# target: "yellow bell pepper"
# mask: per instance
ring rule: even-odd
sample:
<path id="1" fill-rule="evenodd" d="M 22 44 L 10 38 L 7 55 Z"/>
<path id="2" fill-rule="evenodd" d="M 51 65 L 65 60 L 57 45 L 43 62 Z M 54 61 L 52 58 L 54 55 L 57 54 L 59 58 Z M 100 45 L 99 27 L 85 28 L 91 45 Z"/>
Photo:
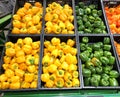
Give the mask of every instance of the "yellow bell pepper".
<path id="1" fill-rule="evenodd" d="M 59 77 L 64 77 L 64 75 L 65 71 L 63 70 L 57 70 L 56 75 Z"/>
<path id="2" fill-rule="evenodd" d="M 25 82 L 32 82 L 34 79 L 34 74 L 32 73 L 25 73 L 24 78 L 25 76 Z"/>
<path id="3" fill-rule="evenodd" d="M 16 57 L 23 56 L 25 56 L 25 54 L 23 50 L 18 50 L 20 51 L 16 51 Z"/>
<path id="4" fill-rule="evenodd" d="M 23 39 L 19 38 L 16 43 L 18 46 L 22 47 L 24 43 L 23 44 Z"/>
<path id="5" fill-rule="evenodd" d="M 25 53 L 27 54 L 31 54 L 32 50 L 32 46 L 28 45 L 24 45 L 22 48 Z"/>
<path id="6" fill-rule="evenodd" d="M 13 20 L 13 27 L 20 28 L 21 28 L 21 22 L 17 20 Z"/>
<path id="7" fill-rule="evenodd" d="M 14 63 L 10 65 L 10 69 L 14 71 L 16 69 L 18 69 L 18 65 L 20 65 L 18 63 Z"/>
<path id="8" fill-rule="evenodd" d="M 65 61 L 69 64 L 77 64 L 77 60 L 76 56 L 73 56 L 73 55 L 69 53 L 67 54 L 66 55 Z"/>
<path id="9" fill-rule="evenodd" d="M 47 23 L 46 21 L 46 25 L 45 23 L 46 27 L 52 27 L 53 25 L 54 24 L 50 21 L 48 21 Z"/>
<path id="10" fill-rule="evenodd" d="M 52 21 L 55 22 L 57 21 L 59 17 L 58 16 L 58 15 L 54 13 L 53 15 L 52 13 Z"/>
<path id="11" fill-rule="evenodd" d="M 58 7 L 58 3 L 54 2 L 51 4 L 51 8 L 54 9 L 56 9 Z"/>
<path id="12" fill-rule="evenodd" d="M 20 33 L 25 34 L 28 32 L 27 29 L 28 28 L 21 28 L 20 31 Z"/>
<path id="13" fill-rule="evenodd" d="M 67 45 L 71 46 L 72 48 L 75 44 L 75 41 L 71 39 L 68 39 L 67 41 Z"/>
<path id="14" fill-rule="evenodd" d="M 15 14 L 13 16 L 14 21 L 15 20 L 16 20 L 20 21 L 21 19 L 21 17 L 19 15 Z"/>
<path id="15" fill-rule="evenodd" d="M 34 25 L 39 24 L 40 20 L 40 17 L 38 15 L 34 15 L 36 16 L 33 16 L 32 21 Z"/>
<path id="16" fill-rule="evenodd" d="M 65 82 L 65 86 L 68 88 L 72 87 L 72 81 L 68 80 L 66 81 Z"/>
<path id="17" fill-rule="evenodd" d="M 31 21 L 30 21 L 26 23 L 26 27 L 28 28 L 34 26 L 33 22 Z M 28 29 L 27 28 L 27 30 L 28 30 Z"/>
<path id="18" fill-rule="evenodd" d="M 7 56 L 4 56 L 4 62 L 5 64 L 9 64 L 11 60 L 11 57 Z"/>
<path id="19" fill-rule="evenodd" d="M 71 15 L 69 17 L 68 15 L 68 20 L 72 23 L 74 19 L 74 17 L 75 16 Z"/>
<path id="20" fill-rule="evenodd" d="M 50 61 L 50 57 L 47 55 L 45 55 L 42 60 L 42 65 L 45 66 L 43 65 L 47 66 L 48 65 Z"/>
<path id="21" fill-rule="evenodd" d="M 35 57 L 34 57 L 30 55 L 31 56 L 27 56 L 26 60 L 26 64 L 29 65 L 34 65 L 35 63 Z"/>
<path id="22" fill-rule="evenodd" d="M 27 67 L 28 72 L 33 73 L 34 73 L 36 69 L 35 66 L 36 65 L 31 65 Z"/>
<path id="23" fill-rule="evenodd" d="M 5 74 L 1 74 L 0 77 L 0 82 L 6 82 L 8 78 Z"/>
<path id="24" fill-rule="evenodd" d="M 61 19 L 63 22 L 67 20 L 67 15 L 63 12 L 62 11 L 59 17 L 60 17 L 60 21 Z"/>
<path id="25" fill-rule="evenodd" d="M 17 58 L 13 57 L 10 62 L 10 66 L 11 65 L 14 63 L 16 63 L 16 59 Z"/>
<path id="26" fill-rule="evenodd" d="M 45 17 L 45 21 L 51 21 L 52 19 L 52 15 L 49 11 L 48 13 L 46 13 Z"/>
<path id="27" fill-rule="evenodd" d="M 28 14 L 30 15 L 25 15 L 22 19 L 23 23 L 26 23 L 32 20 L 32 15 Z"/>
<path id="28" fill-rule="evenodd" d="M 48 67 L 43 66 L 42 69 L 43 73 L 48 73 Z"/>
<path id="29" fill-rule="evenodd" d="M 11 83 L 10 84 L 10 89 L 20 89 L 20 82 L 13 82 Z"/>
<path id="30" fill-rule="evenodd" d="M 17 34 L 21 33 L 20 32 L 20 29 L 16 27 L 13 27 L 12 32 L 12 33 Z"/>
<path id="31" fill-rule="evenodd" d="M 14 76 L 14 71 L 10 70 L 12 69 L 7 69 L 5 72 L 5 76 L 10 78 L 10 77 Z"/>
<path id="32" fill-rule="evenodd" d="M 8 48 L 14 48 L 14 43 L 10 42 L 6 42 L 5 45 L 6 50 Z"/>
<path id="33" fill-rule="evenodd" d="M 23 81 L 21 84 L 21 88 L 26 89 L 28 89 L 29 88 L 31 84 L 28 82 Z"/>
<path id="34" fill-rule="evenodd" d="M 65 60 L 66 56 L 64 55 L 60 58 L 60 62 L 63 63 Z"/>
<path id="35" fill-rule="evenodd" d="M 15 48 L 14 46 L 15 51 L 17 51 L 21 50 L 21 46 L 16 43 L 15 44 Z"/>
<path id="36" fill-rule="evenodd" d="M 53 56 L 56 58 L 58 55 L 58 49 L 56 49 L 52 51 L 51 54 Z"/>
<path id="37" fill-rule="evenodd" d="M 52 45 L 57 45 L 61 43 L 59 42 L 61 42 L 59 38 L 53 37 L 51 40 Z"/>
<path id="38" fill-rule="evenodd" d="M 35 57 L 35 61 L 34 64 L 37 65 L 39 64 L 39 57 L 37 57 L 36 59 Z"/>
<path id="39" fill-rule="evenodd" d="M 45 28 L 45 33 L 49 34 L 50 33 L 52 32 L 52 27 L 49 27 L 49 26 Z"/>
<path id="40" fill-rule="evenodd" d="M 25 73 L 25 71 L 19 69 L 15 69 L 15 75 L 21 77 L 23 77 Z"/>
<path id="41" fill-rule="evenodd" d="M 1 82 L 1 89 L 8 89 L 10 84 L 9 82 Z"/>
<path id="42" fill-rule="evenodd" d="M 67 72 L 66 72 L 64 76 L 64 80 L 67 81 L 68 80 L 72 80 L 72 76 L 71 73 Z"/>
<path id="43" fill-rule="evenodd" d="M 33 42 L 32 44 L 32 48 L 35 49 L 39 49 L 40 45 L 40 41 L 36 41 L 38 42 Z"/>
<path id="44" fill-rule="evenodd" d="M 61 88 L 64 86 L 64 80 L 61 78 L 57 78 L 55 82 L 56 87 Z"/>
<path id="45" fill-rule="evenodd" d="M 78 55 L 77 54 L 77 49 L 72 47 L 71 48 L 71 52 L 70 53 L 74 56 Z M 77 63 L 77 62 L 76 61 L 76 63 Z"/>
<path id="46" fill-rule="evenodd" d="M 50 52 L 56 49 L 54 45 L 49 45 L 47 48 L 49 52 Z"/>
<path id="47" fill-rule="evenodd" d="M 10 65 L 11 64 L 3 64 L 2 66 L 4 70 L 5 70 L 9 69 Z"/>
<path id="48" fill-rule="evenodd" d="M 52 64 L 48 66 L 48 71 L 51 73 L 53 73 L 57 71 L 57 66 L 53 64 Z"/>
<path id="49" fill-rule="evenodd" d="M 10 79 L 11 82 L 13 83 L 20 82 L 20 77 L 18 76 L 12 76 Z"/>
<path id="50" fill-rule="evenodd" d="M 67 29 L 64 29 L 64 31 L 63 29 L 61 33 L 64 34 L 68 34 L 68 33 Z"/>
<path id="51" fill-rule="evenodd" d="M 28 28 L 28 32 L 31 34 L 35 34 L 39 32 L 38 31 L 36 27 L 37 26 L 32 26 Z"/>
<path id="52" fill-rule="evenodd" d="M 47 82 L 48 81 L 50 76 L 49 73 L 45 73 L 41 74 L 41 79 L 43 82 Z"/>
<path id="53" fill-rule="evenodd" d="M 30 88 L 37 88 L 37 81 L 32 81 L 34 82 L 31 82 Z"/>
<path id="54" fill-rule="evenodd" d="M 31 37 L 26 37 L 23 39 L 23 43 L 27 45 L 31 45 L 33 41 Z"/>
<path id="55" fill-rule="evenodd" d="M 79 74 L 78 71 L 73 71 L 72 75 L 74 78 L 78 78 Z"/>
<path id="56" fill-rule="evenodd" d="M 65 25 L 61 20 L 59 23 L 59 27 L 62 29 L 60 30 L 64 30 L 65 29 Z"/>
<path id="57" fill-rule="evenodd" d="M 11 48 L 7 48 L 9 49 L 5 49 L 7 50 L 5 52 L 6 56 L 12 57 L 15 56 L 15 52 L 16 54 L 15 49 Z"/>
<path id="58" fill-rule="evenodd" d="M 26 2 L 25 1 L 24 8 L 28 9 L 32 7 L 32 5 L 30 3 Z"/>
<path id="59" fill-rule="evenodd" d="M 68 34 L 74 34 L 76 32 L 72 31 L 68 31 Z"/>
<path id="60" fill-rule="evenodd" d="M 71 31 L 74 30 L 74 25 L 68 21 L 65 22 L 65 23 L 67 30 Z"/>
<path id="61" fill-rule="evenodd" d="M 70 64 L 68 68 L 69 73 L 70 72 L 75 71 L 77 70 L 77 66 L 73 64 Z"/>
<path id="62" fill-rule="evenodd" d="M 20 57 L 16 57 L 16 59 L 15 59 L 17 63 L 24 63 L 26 59 L 25 60 L 25 56 L 18 56 Z"/>
<path id="63" fill-rule="evenodd" d="M 61 68 L 64 70 L 68 70 L 69 64 L 68 66 L 67 62 L 63 62 L 61 65 Z"/>
<path id="64" fill-rule="evenodd" d="M 52 28 L 52 29 L 55 34 L 60 34 L 61 32 L 61 28 L 56 24 L 54 24 Z"/>
<path id="65" fill-rule="evenodd" d="M 56 79 L 56 75 L 54 73 L 50 75 L 50 80 L 55 81 Z"/>
<path id="66" fill-rule="evenodd" d="M 54 63 L 58 68 L 61 64 L 61 63 L 59 59 L 56 59 L 54 62 Z"/>
<path id="67" fill-rule="evenodd" d="M 24 71 L 28 70 L 27 69 L 27 67 L 26 63 L 20 63 L 18 67 L 20 67 L 18 68 Z"/>
<path id="68" fill-rule="evenodd" d="M 54 82 L 52 80 L 48 80 L 45 85 L 45 87 L 50 88 L 52 88 L 54 86 Z"/>
<path id="69" fill-rule="evenodd" d="M 72 82 L 73 87 L 79 87 L 80 86 L 80 82 L 79 79 L 75 78 L 74 79 L 73 77 Z"/>

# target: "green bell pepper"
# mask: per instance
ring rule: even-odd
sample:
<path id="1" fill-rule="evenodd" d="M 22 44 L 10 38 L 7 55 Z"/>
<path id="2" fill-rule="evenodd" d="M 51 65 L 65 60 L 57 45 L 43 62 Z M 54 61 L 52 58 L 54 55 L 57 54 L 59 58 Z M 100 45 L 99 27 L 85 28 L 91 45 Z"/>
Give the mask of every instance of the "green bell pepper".
<path id="1" fill-rule="evenodd" d="M 87 37 L 83 37 L 82 40 L 83 43 L 88 43 L 89 42 L 89 38 Z"/>
<path id="2" fill-rule="evenodd" d="M 88 18 L 91 23 L 94 23 L 95 19 L 94 17 L 90 15 Z"/>
<path id="3" fill-rule="evenodd" d="M 98 10 L 97 12 L 98 16 L 102 16 L 102 10 Z"/>
<path id="4" fill-rule="evenodd" d="M 92 48 L 87 46 L 86 50 L 90 53 L 92 53 Z"/>
<path id="5" fill-rule="evenodd" d="M 85 24 L 85 27 L 91 27 L 92 26 L 90 22 L 88 20 Z"/>
<path id="6" fill-rule="evenodd" d="M 112 54 L 110 51 L 105 51 L 104 50 L 103 55 L 108 58 L 113 55 Z M 109 61 L 110 61 L 110 60 L 109 59 Z"/>
<path id="7" fill-rule="evenodd" d="M 111 50 L 111 45 L 105 44 L 103 48 L 104 50 L 109 51 Z"/>
<path id="8" fill-rule="evenodd" d="M 90 58 L 93 58 L 94 56 L 94 54 L 92 52 L 90 55 Z"/>
<path id="9" fill-rule="evenodd" d="M 78 4 L 80 8 L 84 8 L 85 5 L 84 2 L 79 2 Z"/>
<path id="10" fill-rule="evenodd" d="M 77 23 L 79 26 L 83 25 L 83 22 L 80 18 L 77 22 Z"/>
<path id="11" fill-rule="evenodd" d="M 91 9 L 95 9 L 95 5 L 94 4 L 90 4 L 89 7 Z"/>
<path id="12" fill-rule="evenodd" d="M 85 33 L 92 33 L 92 31 L 90 29 L 86 28 L 84 30 Z"/>
<path id="13" fill-rule="evenodd" d="M 98 33 L 102 33 L 102 30 L 100 28 L 96 28 L 92 31 L 97 34 Z"/>
<path id="14" fill-rule="evenodd" d="M 109 65 L 114 65 L 115 63 L 115 57 L 114 56 L 110 56 L 109 59 Z"/>
<path id="15" fill-rule="evenodd" d="M 82 43 L 80 43 L 80 50 L 82 51 L 86 50 L 86 44 Z"/>
<path id="16" fill-rule="evenodd" d="M 91 71 L 89 69 L 85 68 L 83 69 L 82 70 L 83 77 L 90 77 L 91 75 Z"/>
<path id="17" fill-rule="evenodd" d="M 90 69 L 92 74 L 95 74 L 96 72 L 96 70 L 94 66 L 90 66 L 89 69 Z"/>
<path id="18" fill-rule="evenodd" d="M 75 10 L 77 11 L 76 14 L 82 16 L 84 15 L 84 10 L 81 8 L 77 9 L 79 10 Z"/>
<path id="19" fill-rule="evenodd" d="M 118 78 L 119 77 L 119 73 L 115 70 L 111 70 L 109 74 L 111 78 Z"/>
<path id="20" fill-rule="evenodd" d="M 102 78 L 108 80 L 110 78 L 108 74 L 104 73 L 101 75 Z"/>
<path id="21" fill-rule="evenodd" d="M 109 86 L 109 81 L 106 79 L 102 78 L 100 81 L 100 85 L 103 86 Z"/>
<path id="22" fill-rule="evenodd" d="M 85 7 L 85 14 L 91 14 L 91 10 L 88 6 L 86 9 Z"/>
<path id="23" fill-rule="evenodd" d="M 95 51 L 94 53 L 94 57 L 95 57 L 99 59 L 101 56 L 100 52 L 99 51 Z"/>
<path id="24" fill-rule="evenodd" d="M 91 59 L 91 62 L 95 65 L 93 66 L 98 66 L 102 65 L 102 64 L 99 59 L 98 59 L 94 57 Z"/>
<path id="25" fill-rule="evenodd" d="M 94 21 L 94 27 L 98 27 L 101 26 L 101 21 Z"/>
<path id="26" fill-rule="evenodd" d="M 87 61 L 85 64 L 86 68 L 90 69 L 89 68 L 90 66 L 94 66 L 94 65 L 91 61 Z"/>
<path id="27" fill-rule="evenodd" d="M 106 44 L 110 44 L 110 38 L 108 37 L 104 37 L 103 43 Z"/>
<path id="28" fill-rule="evenodd" d="M 90 81 L 91 77 L 88 77 L 84 78 L 84 84 L 85 86 L 89 86 L 90 85 Z"/>
<path id="29" fill-rule="evenodd" d="M 118 81 L 114 78 L 109 78 L 110 87 L 111 86 L 119 86 Z"/>
<path id="30" fill-rule="evenodd" d="M 82 64 L 82 69 L 86 68 L 85 67 L 85 64 Z"/>
<path id="31" fill-rule="evenodd" d="M 95 77 L 99 82 L 101 78 L 101 76 L 99 74 L 92 74 L 92 77 Z"/>
<path id="32" fill-rule="evenodd" d="M 78 31 L 79 34 L 83 34 L 85 32 L 83 31 Z"/>
<path id="33" fill-rule="evenodd" d="M 96 43 L 93 44 L 93 49 L 96 51 L 100 49 L 101 48 L 100 44 Z"/>
<path id="34" fill-rule="evenodd" d="M 78 10 L 79 8 L 79 6 L 75 6 L 75 10 Z"/>
<path id="35" fill-rule="evenodd" d="M 83 21 L 86 22 L 88 21 L 88 16 L 86 15 L 83 16 Z"/>
<path id="36" fill-rule="evenodd" d="M 86 55 L 87 54 L 83 52 L 81 53 L 80 54 L 80 59 L 84 62 L 88 61 L 89 59 L 90 58 Z"/>
<path id="37" fill-rule="evenodd" d="M 97 73 L 100 74 L 102 74 L 103 70 L 102 66 L 98 66 L 95 68 Z"/>
<path id="38" fill-rule="evenodd" d="M 103 72 L 107 74 L 109 74 L 113 67 L 114 66 L 106 66 L 104 67 L 103 68 Z"/>
<path id="39" fill-rule="evenodd" d="M 82 16 L 76 16 L 77 21 L 82 20 Z"/>
<path id="40" fill-rule="evenodd" d="M 109 64 L 109 59 L 108 58 L 103 56 L 104 57 L 100 57 L 100 62 L 101 60 L 102 64 L 107 65 Z"/>
<path id="41" fill-rule="evenodd" d="M 83 24 L 78 27 L 78 31 L 83 31 L 85 28 Z"/>

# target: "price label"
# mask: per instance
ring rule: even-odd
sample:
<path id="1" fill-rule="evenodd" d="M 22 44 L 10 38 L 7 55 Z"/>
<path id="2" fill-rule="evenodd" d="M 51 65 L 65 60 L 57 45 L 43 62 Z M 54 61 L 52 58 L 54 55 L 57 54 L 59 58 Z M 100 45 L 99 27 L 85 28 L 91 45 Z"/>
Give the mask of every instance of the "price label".
<path id="1" fill-rule="evenodd" d="M 89 97 L 105 97 L 103 96 L 86 96 Z"/>

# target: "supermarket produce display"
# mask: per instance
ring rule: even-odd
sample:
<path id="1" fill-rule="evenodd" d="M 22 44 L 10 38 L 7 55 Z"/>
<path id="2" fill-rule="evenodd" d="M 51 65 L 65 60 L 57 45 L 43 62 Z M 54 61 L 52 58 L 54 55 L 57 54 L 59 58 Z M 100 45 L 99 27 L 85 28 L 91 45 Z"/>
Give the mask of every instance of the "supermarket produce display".
<path id="1" fill-rule="evenodd" d="M 41 91 L 56 90 L 56 91 L 73 90 L 74 91 L 92 89 L 97 90 L 105 89 L 103 90 L 120 90 L 120 77 L 119 44 L 119 40 L 120 36 L 114 34 L 119 34 L 119 20 L 116 25 L 117 28 L 116 33 L 112 33 L 111 26 L 107 23 L 110 23 L 110 16 L 105 12 L 110 10 L 108 3 L 110 1 L 94 0 L 36 0 L 35 2 L 23 1 L 16 0 L 11 21 L 12 26 L 8 33 L 4 48 L 1 56 L 0 67 L 0 91 L 4 92 L 15 91 Z M 119 9 L 118 2 L 115 7 Z M 112 21 L 114 22 L 118 20 Z"/>

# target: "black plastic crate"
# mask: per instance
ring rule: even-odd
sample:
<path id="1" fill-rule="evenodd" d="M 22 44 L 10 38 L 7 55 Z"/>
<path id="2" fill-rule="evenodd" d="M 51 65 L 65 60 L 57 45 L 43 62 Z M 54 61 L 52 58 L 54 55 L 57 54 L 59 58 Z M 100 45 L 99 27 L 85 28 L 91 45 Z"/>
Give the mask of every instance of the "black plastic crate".
<path id="1" fill-rule="evenodd" d="M 38 76 L 37 74 L 38 79 L 37 84 L 37 88 L 30 88 L 26 89 L 28 88 L 22 89 L 24 88 L 16 89 L 0 89 L 1 91 L 6 92 L 20 91 L 35 91 L 39 89 L 40 80 L 39 79 L 40 73 L 39 69 L 40 70 L 41 59 L 42 47 L 42 36 L 41 35 L 39 36 L 35 35 L 37 36 L 32 36 L 28 35 L 30 36 L 25 35 L 27 36 L 15 35 L 8 35 L 7 38 L 6 42 L 9 42 L 16 43 L 19 38 L 24 39 L 25 37 L 29 37 L 32 38 L 33 42 L 38 41 L 40 41 L 40 50 L 38 54 L 39 54 L 39 58 L 38 71 Z M 3 69 L 2 64 L 4 64 L 4 60 L 3 62 L 4 59 L 3 59 L 5 55 L 5 47 L 4 45 L 3 50 L 1 55 L 0 66 L 0 75 L 4 73 L 5 70 Z"/>
<path id="2" fill-rule="evenodd" d="M 48 5 L 53 3 L 54 2 L 55 2 L 61 5 L 61 6 L 65 6 L 63 5 L 67 4 L 72 8 L 73 12 L 74 19 L 72 23 L 74 26 L 74 31 L 73 29 L 74 33 L 74 34 L 71 35 L 74 35 L 76 34 L 76 25 L 75 21 L 76 23 L 75 19 L 75 15 L 74 4 L 74 0 L 56 0 L 58 1 L 54 0 L 45 0 L 45 4 L 44 15 L 46 14 L 46 9 L 48 6 Z M 56 34 L 59 35 L 70 35 L 70 34 L 63 34 L 59 33 L 61 34 Z M 45 29 L 46 25 L 45 27 L 46 21 L 44 20 L 44 29 Z M 43 32 L 43 34 L 47 35 L 45 32 L 45 30 Z M 50 34 L 52 35 L 56 35 L 55 32 L 54 34 Z"/>
<path id="3" fill-rule="evenodd" d="M 105 28 L 106 34 L 110 34 L 110 32 L 109 32 L 108 23 L 106 22 L 105 12 L 104 11 L 103 3 L 102 3 L 103 2 L 102 0 L 76 0 L 74 1 L 74 6 L 79 6 L 79 2 L 83 2 L 85 4 L 85 6 L 89 6 L 89 5 L 94 4 L 95 6 L 97 6 L 97 9 L 96 10 L 101 10 L 102 11 L 102 15 L 100 16 L 99 17 L 101 18 L 102 21 L 103 21 Z M 92 35 L 95 35 L 96 34 L 97 35 L 97 34 L 103 34 L 103 33 L 99 32 L 99 33 L 87 32 L 87 33 L 85 33 L 85 31 L 78 31 L 77 14 L 75 13 L 76 25 L 77 25 L 77 30 L 78 32 L 77 32 L 78 34 L 92 34 Z M 86 27 L 84 28 L 85 29 Z M 88 26 L 87 29 L 88 29 Z M 76 9 L 76 8 L 75 8 Z M 96 19 L 96 18 L 95 18 Z M 84 25 L 84 24 L 83 24 Z M 97 28 L 97 27 L 96 27 Z M 105 35 L 105 34 L 104 34 Z"/>
<path id="4" fill-rule="evenodd" d="M 42 17 L 42 21 L 41 19 L 42 24 L 41 27 L 42 25 L 41 30 L 39 34 L 35 34 L 38 35 L 42 34 L 43 30 L 42 32 L 43 28 L 43 22 L 44 8 L 44 0 L 15 0 L 15 5 L 13 9 L 12 16 L 15 14 L 17 14 L 15 13 L 19 10 L 18 9 L 23 7 L 26 2 L 31 3 L 29 4 L 34 5 L 35 2 L 40 2 L 42 4 L 43 10 Z M 13 19 L 12 17 L 11 21 L 11 25 L 9 34 L 13 34 L 12 32 L 11 32 L 13 28 L 13 23 L 12 25 Z M 36 35 L 34 34 L 24 34 L 20 33 L 19 35 Z M 16 34 L 14 34 L 14 35 L 15 35 Z"/>
<path id="5" fill-rule="evenodd" d="M 77 60 L 77 65 L 76 63 L 77 67 L 77 71 L 79 72 L 78 77 L 78 78 L 80 82 L 80 86 L 78 87 L 71 87 L 69 88 L 65 87 L 59 88 L 55 87 L 51 88 L 44 87 L 45 83 L 43 81 L 42 83 L 41 76 L 43 72 L 42 68 L 43 66 L 42 62 L 40 68 L 40 84 L 41 82 L 40 87 L 39 89 L 42 90 L 72 90 L 81 89 L 82 87 L 81 71 L 81 65 L 79 61 L 78 54 L 77 52 L 76 56 Z M 44 53 L 44 47 L 45 49 L 44 42 L 47 41 L 52 41 L 50 40 L 54 37 L 59 38 L 61 42 L 59 43 L 64 42 L 66 43 L 68 39 L 76 40 L 74 41 L 76 42 L 75 45 L 72 47 L 77 48 L 78 48 L 78 47 L 77 43 L 78 45 L 77 38 L 75 35 L 65 36 L 60 35 L 62 36 L 58 35 L 60 36 L 56 35 L 44 35 L 43 40 L 42 51 L 42 55 L 41 55 L 43 59 Z"/>
<path id="6" fill-rule="evenodd" d="M 103 9 L 105 13 L 106 21 L 107 23 L 108 21 L 107 16 L 105 11 L 105 7 L 113 8 L 118 6 L 119 4 L 120 6 L 120 0 L 103 0 Z M 109 22 L 108 25 L 109 30 L 110 29 L 109 25 Z M 111 29 L 110 31 L 111 35 L 112 33 Z M 119 34 L 115 32 L 114 32 L 114 34 Z"/>
<path id="7" fill-rule="evenodd" d="M 80 44 L 82 43 L 82 38 L 84 37 L 88 37 L 89 39 L 88 45 L 89 44 L 91 44 L 99 42 L 103 42 L 104 37 L 106 37 L 110 38 L 111 50 L 109 51 L 113 54 L 111 55 L 115 57 L 115 64 L 113 65 L 113 69 L 111 70 L 115 70 L 118 71 L 119 75 L 120 73 L 118 63 L 118 61 L 116 57 L 116 53 L 114 48 L 113 41 L 112 37 L 108 35 L 104 36 L 106 35 L 95 36 L 91 36 L 93 35 L 89 36 L 91 35 L 79 35 L 79 44 Z M 84 81 L 85 76 L 84 78 L 82 73 L 83 83 L 83 89 L 120 89 L 120 85 L 120 84 L 119 85 L 119 86 L 100 86 L 100 83 L 99 86 L 90 86 L 92 85 L 85 86 Z M 85 63 L 81 60 L 80 56 L 79 56 L 81 64 L 87 64 Z M 80 46 L 80 45 L 79 45 L 79 49 L 78 50 L 80 51 L 80 55 L 82 52 Z M 119 83 L 120 80 L 120 75 L 117 79 L 118 82 L 119 84 L 120 82 Z M 92 52 L 94 53 L 93 50 Z"/>
<path id="8" fill-rule="evenodd" d="M 9 14 L 11 14 L 14 6 L 15 0 L 1 0 L 0 3 L 0 18 L 1 18 Z"/>

